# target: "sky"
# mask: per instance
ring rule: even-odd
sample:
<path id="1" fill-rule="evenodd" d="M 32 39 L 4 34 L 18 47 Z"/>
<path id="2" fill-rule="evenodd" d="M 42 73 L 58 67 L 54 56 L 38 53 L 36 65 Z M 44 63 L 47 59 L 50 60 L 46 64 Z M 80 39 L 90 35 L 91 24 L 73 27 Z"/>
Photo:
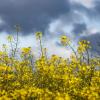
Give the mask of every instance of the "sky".
<path id="1" fill-rule="evenodd" d="M 92 45 L 93 46 L 92 51 L 100 54 L 100 49 L 99 45 L 100 41 L 100 27 L 99 29 L 100 24 L 99 20 L 100 16 L 100 0 L 0 0 L 0 45 L 8 42 L 6 40 L 7 35 L 12 34 L 10 35 L 15 35 L 14 26 L 17 24 L 19 24 L 21 28 L 20 36 L 19 41 L 20 41 L 19 46 L 23 47 L 32 46 L 34 52 L 40 52 L 37 50 L 39 47 L 38 43 L 36 40 L 34 34 L 37 31 L 42 31 L 43 33 L 43 46 L 48 48 L 49 55 L 50 54 L 57 54 L 60 56 L 69 56 L 71 52 L 68 48 L 66 51 L 66 48 L 62 47 L 59 42 L 59 38 L 61 35 L 65 35 L 69 36 L 72 40 L 73 41 L 73 45 L 76 45 L 76 42 L 80 39 L 86 39 L 90 41 Z"/>

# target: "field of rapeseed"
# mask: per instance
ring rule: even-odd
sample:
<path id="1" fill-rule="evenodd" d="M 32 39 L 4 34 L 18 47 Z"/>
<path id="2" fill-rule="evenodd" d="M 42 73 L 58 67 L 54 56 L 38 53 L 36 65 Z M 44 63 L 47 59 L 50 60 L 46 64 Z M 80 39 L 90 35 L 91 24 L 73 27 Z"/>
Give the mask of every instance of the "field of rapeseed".
<path id="1" fill-rule="evenodd" d="M 100 58 L 98 57 L 92 57 L 90 56 L 90 52 L 91 46 L 89 41 L 84 40 L 80 40 L 78 44 L 77 51 L 75 51 L 73 47 L 71 45 L 71 40 L 66 36 L 61 36 L 60 39 L 62 46 L 68 46 L 72 50 L 72 54 L 69 59 L 60 57 L 56 55 L 52 55 L 51 57 L 48 57 L 47 53 L 47 49 L 42 46 L 42 33 L 40 32 L 36 32 L 36 37 L 39 42 L 41 54 L 42 55 L 38 58 L 34 58 L 31 47 L 24 48 L 20 48 L 19 53 L 18 52 L 17 50 L 18 46 L 17 42 L 18 42 L 18 33 L 17 36 L 17 40 L 15 44 L 12 36 L 8 36 L 8 40 L 11 46 L 10 47 L 10 54 L 7 50 L 8 48 L 5 44 L 2 46 L 2 50 L 0 50 L 0 100 L 100 100 Z M 16 58 L 16 57 L 17 52 L 18 53 L 20 57 L 20 59 Z M 14 46 L 13 47 L 13 43 L 14 43 Z"/>

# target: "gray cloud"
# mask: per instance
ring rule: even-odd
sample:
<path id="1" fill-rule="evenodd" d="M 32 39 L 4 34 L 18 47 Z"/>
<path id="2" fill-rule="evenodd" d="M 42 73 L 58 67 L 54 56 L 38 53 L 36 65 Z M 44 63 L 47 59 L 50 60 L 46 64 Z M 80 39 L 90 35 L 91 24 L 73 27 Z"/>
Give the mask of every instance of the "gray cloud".
<path id="1" fill-rule="evenodd" d="M 87 8 L 87 7 L 79 3 L 78 4 L 74 3 L 72 5 L 69 1 L 71 0 L 0 0 L 0 17 L 3 21 L 5 23 L 1 24 L 0 25 L 0 31 L 4 31 L 3 30 L 7 31 L 7 33 L 12 33 L 12 32 L 14 25 L 19 24 L 20 24 L 22 32 L 25 35 L 27 35 L 32 32 L 37 31 L 45 31 L 45 29 L 48 29 L 48 25 L 50 25 L 50 22 L 53 27 L 52 29 L 51 27 L 51 32 L 54 31 L 56 35 L 52 34 L 50 34 L 48 35 L 49 32 L 47 32 L 48 37 L 48 41 L 54 38 L 55 41 L 55 37 L 60 35 L 57 35 L 56 33 L 56 32 L 60 32 L 62 33 L 64 32 L 70 34 L 70 32 L 74 33 L 75 36 L 79 35 L 85 31 L 88 32 L 89 29 L 88 28 L 89 24 L 93 25 L 92 21 L 94 20 L 96 23 L 100 23 L 98 21 L 100 17 L 100 0 L 93 0 L 96 2 L 94 2 L 95 7 L 91 8 Z M 85 36 L 80 39 L 86 39 L 90 41 L 92 45 L 93 46 L 92 51 L 100 54 L 100 45 L 99 47 L 100 41 L 100 33 L 94 33 L 94 35 Z M 61 45 L 59 42 L 55 42 L 55 45 L 61 47 Z M 88 25 L 88 23 L 87 21 L 90 21 Z M 78 38 L 79 39 L 81 36 L 78 37 Z M 93 26 L 97 27 L 95 25 Z M 54 24 L 56 23 L 57 25 Z M 85 19 L 86 18 L 86 22 Z M 72 33 L 71 35 L 73 35 Z M 52 43 L 51 44 L 52 46 Z M 51 49 L 51 46 L 50 47 Z"/>
<path id="2" fill-rule="evenodd" d="M 100 0 L 95 0 L 95 8 L 94 8 L 100 15 Z"/>
<path id="3" fill-rule="evenodd" d="M 97 0 L 95 2 L 95 7 L 93 8 L 87 8 L 83 5 L 74 3 L 72 5 L 70 1 L 70 0 L 36 0 L 0 0 L 0 17 L 4 20 L 5 24 L 4 25 L 0 25 L 0 31 L 4 30 L 10 33 L 11 33 L 12 30 L 14 25 L 19 24 L 21 24 L 20 25 L 22 29 L 21 29 L 24 34 L 27 34 L 32 32 L 36 30 L 40 31 L 44 31 L 48 26 L 51 21 L 58 18 L 62 15 L 65 15 L 65 17 L 62 17 L 63 21 L 62 23 L 67 25 L 67 24 L 72 26 L 73 28 L 73 30 L 72 31 L 76 33 L 80 33 L 87 29 L 87 25 L 85 23 L 83 18 L 82 15 L 73 13 L 75 10 L 79 12 L 79 13 L 83 13 L 83 15 L 87 16 L 87 18 L 96 20 L 96 19 L 95 15 L 99 16 L 100 2 Z"/>
<path id="4" fill-rule="evenodd" d="M 94 6 L 90 8 L 87 8 L 86 6 L 79 4 L 80 3 L 74 4 L 72 5 L 72 9 L 76 10 L 84 14 L 91 20 L 97 20 L 95 21 L 99 20 L 100 16 L 100 0 L 90 0 L 94 2 L 93 3 Z M 88 1 L 89 0 L 87 0 L 87 1 Z"/>
<path id="5" fill-rule="evenodd" d="M 76 23 L 73 25 L 74 27 L 72 32 L 78 35 L 85 32 L 87 29 L 87 25 L 84 23 Z"/>
<path id="6" fill-rule="evenodd" d="M 11 31 L 14 25 L 19 24 L 22 28 L 22 30 L 23 32 L 28 34 L 28 33 L 33 31 L 34 30 L 44 30 L 47 26 L 48 24 L 51 20 L 56 18 L 65 13 L 69 12 L 70 10 L 70 5 L 68 1 L 69 0 L 58 0 L 60 1 L 56 0 L 0 0 L 0 14 L 1 18 L 5 21 L 5 25 L 1 27 L 0 26 L 1 31 L 3 29 L 9 32 L 10 31 Z"/>

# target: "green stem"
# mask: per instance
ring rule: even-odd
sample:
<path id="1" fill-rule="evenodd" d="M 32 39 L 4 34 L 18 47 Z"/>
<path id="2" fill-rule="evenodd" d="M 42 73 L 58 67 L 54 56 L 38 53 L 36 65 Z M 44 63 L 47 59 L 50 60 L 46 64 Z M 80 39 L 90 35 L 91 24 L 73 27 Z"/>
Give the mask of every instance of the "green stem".
<path id="1" fill-rule="evenodd" d="M 90 59 L 89 52 L 90 51 L 86 50 L 87 54 L 87 63 L 89 64 L 90 63 Z"/>
<path id="2" fill-rule="evenodd" d="M 76 59 L 78 59 L 77 54 L 73 47 L 68 43 L 68 45 L 71 49 L 75 55 L 76 57 Z"/>
<path id="3" fill-rule="evenodd" d="M 17 30 L 17 40 L 15 46 L 14 55 L 12 56 L 15 56 L 18 46 L 18 42 L 19 38 L 18 39 L 19 35 Z"/>
<path id="4" fill-rule="evenodd" d="M 42 55 L 43 57 L 43 51 L 42 42 L 41 38 L 39 38 L 40 42 L 40 47 Z"/>

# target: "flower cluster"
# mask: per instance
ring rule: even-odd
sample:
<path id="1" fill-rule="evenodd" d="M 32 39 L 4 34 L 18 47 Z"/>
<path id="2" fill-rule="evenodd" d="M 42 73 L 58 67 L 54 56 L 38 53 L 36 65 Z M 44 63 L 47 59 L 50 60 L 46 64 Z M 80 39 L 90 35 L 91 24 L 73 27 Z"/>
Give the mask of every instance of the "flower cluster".
<path id="1" fill-rule="evenodd" d="M 65 45 L 69 44 L 70 40 L 71 39 L 64 35 L 62 36 L 61 37 L 61 42 L 64 46 Z"/>
<path id="2" fill-rule="evenodd" d="M 38 58 L 34 58 L 34 56 L 32 56 L 31 51 L 32 51 L 30 47 L 20 49 L 21 53 L 19 53 L 21 58 L 20 59 L 10 56 L 8 52 L 6 51 L 0 51 L 0 100 L 99 100 L 100 98 L 100 58 L 94 57 L 89 57 L 89 61 L 87 63 L 86 55 L 84 55 L 84 52 L 90 48 L 90 43 L 87 41 L 83 40 L 79 42 L 79 44 L 78 49 L 76 53 L 77 57 L 75 55 L 71 55 L 70 59 L 57 56 L 58 55 L 53 55 L 50 57 L 46 56 L 47 48 L 43 49 L 42 44 L 40 45 L 41 47 L 41 52 L 43 52 L 43 54 Z M 61 42 L 65 44 L 69 42 L 69 40 L 66 36 L 62 36 L 61 41 Z M 80 54 L 82 51 L 84 59 L 80 59 Z M 36 36 L 40 37 L 41 32 L 38 32 Z"/>
<path id="3" fill-rule="evenodd" d="M 91 48 L 90 43 L 90 42 L 85 40 L 82 40 L 80 41 L 79 42 L 78 52 L 80 53 L 83 53 L 87 51 L 87 49 Z"/>

